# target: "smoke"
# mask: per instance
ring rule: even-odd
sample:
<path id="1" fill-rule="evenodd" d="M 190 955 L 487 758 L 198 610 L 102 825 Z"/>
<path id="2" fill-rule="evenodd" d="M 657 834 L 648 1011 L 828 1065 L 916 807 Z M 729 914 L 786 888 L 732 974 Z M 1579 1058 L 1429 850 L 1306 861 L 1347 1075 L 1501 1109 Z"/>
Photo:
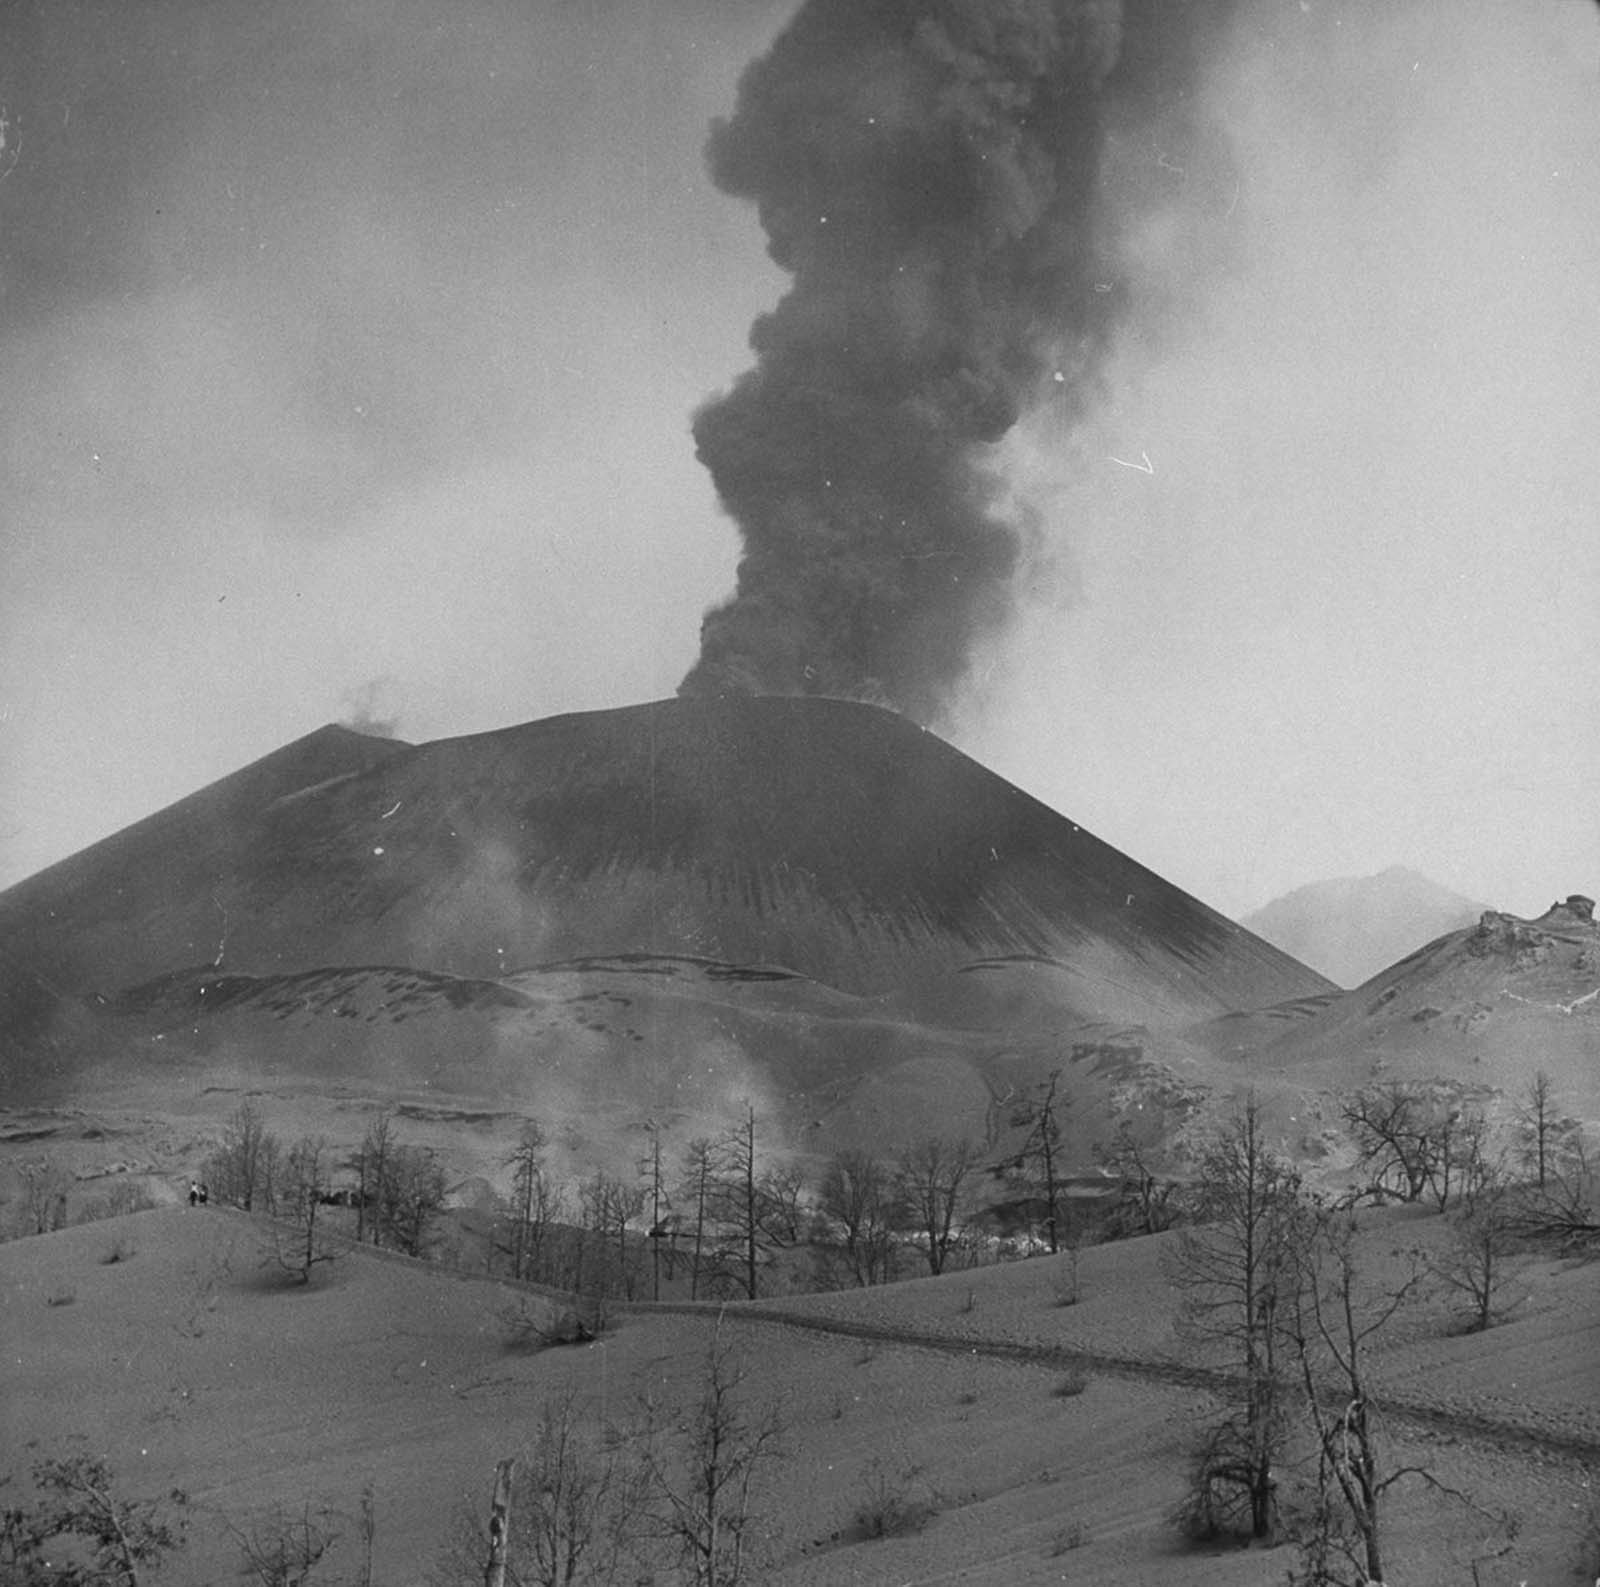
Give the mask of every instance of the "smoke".
<path id="1" fill-rule="evenodd" d="M 791 291 L 750 333 L 757 364 L 695 416 L 696 449 L 743 538 L 735 595 L 704 618 L 701 654 L 680 693 L 820 693 L 883 701 L 922 721 L 936 717 L 964 676 L 974 644 L 1004 623 L 1028 525 L 1001 475 L 996 446 L 1023 414 L 1049 401 L 1069 424 L 1091 402 L 1112 331 L 1129 307 L 1102 224 L 1112 198 L 1123 217 L 1160 199 L 1127 176 L 1148 162 L 1107 163 L 1107 147 L 1132 147 L 1144 125 L 1181 155 L 1194 131 L 1190 93 L 1202 43 L 1229 8 L 1223 0 L 1179 8 L 1152 0 L 809 0 L 768 52 L 745 71 L 733 117 L 713 126 L 707 162 L 720 189 L 756 203 L 774 261 L 794 276 Z"/>
<path id="2" fill-rule="evenodd" d="M 341 699 L 342 712 L 340 725 L 368 736 L 394 740 L 400 738 L 401 716 L 395 697 L 398 691 L 398 682 L 393 676 L 385 674 L 368 680 L 345 691 Z"/>

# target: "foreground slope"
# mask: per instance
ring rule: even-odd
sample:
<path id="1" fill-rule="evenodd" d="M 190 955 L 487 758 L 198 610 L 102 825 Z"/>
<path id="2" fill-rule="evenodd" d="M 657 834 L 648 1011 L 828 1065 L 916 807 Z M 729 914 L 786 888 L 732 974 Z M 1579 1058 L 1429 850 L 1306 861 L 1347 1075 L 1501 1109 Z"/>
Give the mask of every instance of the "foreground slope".
<path id="1" fill-rule="evenodd" d="M 634 1417 L 646 1395 L 672 1420 L 694 1404 L 699 1364 L 713 1327 L 756 1369 L 743 1390 L 751 1413 L 775 1404 L 784 1420 L 783 1458 L 758 1481 L 751 1541 L 753 1579 L 786 1587 L 965 1582 L 980 1587 L 1075 1581 L 1106 1587 L 1266 1587 L 1286 1579 L 1290 1549 L 1183 1549 L 1170 1526 L 1195 1438 L 1216 1404 L 1173 1334 L 1159 1238 L 1084 1251 L 1076 1306 L 1058 1303 L 1065 1258 L 1002 1265 L 897 1286 L 784 1302 L 799 1327 L 760 1320 L 766 1306 L 631 1316 L 602 1345 L 529 1354 L 507 1348 L 505 1318 L 519 1300 L 507 1287 L 358 1253 L 333 1265 L 313 1289 L 284 1289 L 260 1263 L 261 1226 L 239 1214 L 174 1208 L 0 1245 L 0 1326 L 11 1346 L 0 1418 L 0 1473 L 24 1477 L 34 1461 L 86 1451 L 107 1458 L 128 1498 L 154 1498 L 179 1485 L 191 1494 L 191 1542 L 154 1583 L 220 1583 L 238 1573 L 237 1533 L 274 1514 L 319 1517 L 342 1535 L 324 1566 L 337 1579 L 360 1579 L 363 1563 L 356 1516 L 364 1487 L 374 1495 L 373 1580 L 399 1587 L 430 1581 L 462 1500 L 482 1512 L 497 1459 L 527 1449 L 540 1408 L 570 1391 L 591 1425 Z M 1497 1539 L 1492 1512 L 1516 1511 L 1523 1525 L 1484 1581 L 1565 1583 L 1593 1503 L 1587 1470 L 1600 1418 L 1592 1360 L 1597 1268 L 1539 1260 L 1521 1276 L 1530 1297 L 1514 1321 L 1483 1335 L 1448 1337 L 1435 1314 L 1398 1329 L 1378 1360 L 1379 1395 L 1400 1413 L 1385 1419 L 1385 1452 L 1475 1499 L 1480 1510 L 1403 1482 L 1385 1500 L 1396 1577 L 1416 1587 L 1458 1587 Z M 890 1484 L 929 1512 L 923 1530 L 874 1540 L 854 1521 L 874 1482 Z M 1376 1218 L 1364 1250 L 1372 1259 L 1439 1232 L 1438 1219 Z M 1068 1363 L 1083 1351 L 1081 1392 L 1063 1392 Z M 943 1341 L 942 1349 L 909 1346 L 907 1333 Z M 817 1324 L 869 1336 L 819 1334 Z"/>

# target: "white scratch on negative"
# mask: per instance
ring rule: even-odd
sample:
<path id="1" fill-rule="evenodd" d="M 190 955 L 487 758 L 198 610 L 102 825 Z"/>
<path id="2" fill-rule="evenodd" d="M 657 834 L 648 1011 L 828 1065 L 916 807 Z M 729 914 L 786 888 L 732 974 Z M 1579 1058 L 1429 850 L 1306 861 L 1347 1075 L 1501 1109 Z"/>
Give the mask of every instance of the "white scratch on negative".
<path id="1" fill-rule="evenodd" d="M 1154 469 L 1147 452 L 1142 450 L 1140 455 L 1142 462 L 1135 462 L 1117 457 L 1113 455 L 1108 455 L 1108 460 L 1121 466 L 1150 475 L 1154 475 Z"/>

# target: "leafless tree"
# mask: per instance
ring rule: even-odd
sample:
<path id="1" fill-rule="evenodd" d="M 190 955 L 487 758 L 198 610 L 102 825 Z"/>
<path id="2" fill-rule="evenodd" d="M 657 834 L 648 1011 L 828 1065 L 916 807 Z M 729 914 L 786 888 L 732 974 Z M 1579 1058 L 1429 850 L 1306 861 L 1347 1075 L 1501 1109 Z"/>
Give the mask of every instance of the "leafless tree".
<path id="1" fill-rule="evenodd" d="M 225 1123 L 222 1144 L 207 1160 L 203 1172 L 210 1192 L 220 1200 L 237 1206 L 248 1212 L 254 1210 L 256 1199 L 270 1200 L 270 1171 L 278 1156 L 276 1140 L 267 1132 L 263 1119 L 253 1103 L 246 1099 Z"/>
<path id="2" fill-rule="evenodd" d="M 326 1553 L 338 1542 L 337 1513 L 325 1507 L 313 1509 L 309 1502 L 296 1514 L 280 1506 L 243 1528 L 231 1528 L 240 1556 L 240 1576 L 260 1587 L 306 1587 Z"/>
<path id="3" fill-rule="evenodd" d="M 446 1187 L 444 1171 L 431 1150 L 420 1146 L 390 1144 L 384 1157 L 382 1178 L 376 1186 L 375 1226 L 397 1250 L 418 1258 L 426 1253 L 431 1223 L 443 1207 Z"/>
<path id="4" fill-rule="evenodd" d="M 118 1497 L 107 1462 L 86 1454 L 62 1460 L 47 1460 L 33 1467 L 33 1480 L 39 1496 L 30 1504 L 0 1508 L 0 1580 L 10 1583 L 104 1584 L 108 1587 L 139 1587 L 144 1568 L 158 1569 L 164 1557 L 184 1544 L 186 1494 L 174 1489 L 164 1501 L 129 1501 Z M 88 1555 L 85 1565 L 62 1564 L 63 1544 L 69 1554 Z"/>
<path id="5" fill-rule="evenodd" d="M 692 1220 L 691 1271 L 691 1299 L 700 1299 L 708 1280 L 718 1276 L 713 1264 L 707 1261 L 708 1236 L 715 1216 L 716 1192 L 721 1167 L 718 1147 L 711 1139 L 702 1137 L 690 1142 L 683 1159 L 679 1204 L 691 1210 Z"/>
<path id="6" fill-rule="evenodd" d="M 503 1164 L 512 1170 L 512 1188 L 509 1211 L 512 1277 L 519 1280 L 543 1277 L 546 1235 L 558 1216 L 561 1197 L 560 1188 L 550 1179 L 545 1158 L 547 1142 L 544 1128 L 535 1120 L 526 1121 L 517 1143 Z"/>
<path id="7" fill-rule="evenodd" d="M 357 1176 L 356 1193 L 357 1218 L 356 1241 L 369 1240 L 376 1245 L 382 1242 L 381 1212 L 382 1188 L 388 1181 L 390 1170 L 390 1155 L 396 1144 L 392 1114 L 385 1110 L 369 1122 L 358 1150 L 346 1164 Z"/>
<path id="8" fill-rule="evenodd" d="M 606 1424 L 592 1404 L 570 1391 L 543 1403 L 529 1438 L 512 1460 L 501 1462 L 496 1475 L 510 1467 L 510 1482 L 505 1486 L 502 1547 L 506 1581 L 528 1587 L 596 1587 L 639 1580 L 646 1543 L 647 1466 L 642 1454 L 644 1429 Z M 485 1581 L 484 1540 L 490 1529 L 477 1501 L 464 1501 L 430 1575 L 439 1587 L 458 1587 L 463 1581 Z"/>
<path id="9" fill-rule="evenodd" d="M 762 1470 L 779 1456 L 782 1425 L 777 1406 L 752 1404 L 748 1369 L 718 1328 L 708 1344 L 697 1404 L 686 1419 L 664 1427 L 658 1412 L 651 1413 L 651 1429 L 644 1445 L 649 1486 L 657 1508 L 657 1532 L 680 1561 L 685 1579 L 696 1587 L 739 1587 L 751 1568 L 748 1534 L 756 1517 L 755 1502 Z"/>
<path id="10" fill-rule="evenodd" d="M 664 1172 L 660 1129 L 653 1120 L 649 1122 L 650 1150 L 640 1164 L 649 1211 L 649 1232 L 651 1255 L 651 1300 L 659 1301 L 661 1297 L 661 1284 L 663 1220 L 669 1208 Z"/>
<path id="11" fill-rule="evenodd" d="M 1176 1211 L 1176 1182 L 1157 1175 L 1151 1149 L 1140 1141 L 1131 1123 L 1125 1119 L 1120 1121 L 1110 1142 L 1096 1145 L 1096 1158 L 1119 1182 L 1125 1212 L 1122 1227 L 1126 1228 L 1129 1211 L 1135 1228 L 1141 1234 L 1156 1234 L 1172 1226 Z"/>
<path id="12" fill-rule="evenodd" d="M 1431 1192 L 1441 1212 L 1447 1208 L 1453 1195 L 1467 1186 L 1485 1154 L 1489 1129 L 1481 1109 L 1467 1105 L 1459 1087 L 1443 1082 L 1416 1084 L 1390 1082 L 1359 1091 L 1343 1105 L 1343 1116 L 1357 1149 L 1359 1165 L 1372 1172 L 1374 1189 L 1390 1189 L 1412 1203 Z"/>
<path id="13" fill-rule="evenodd" d="M 1066 1101 L 1060 1094 L 1060 1072 L 1057 1068 L 1037 1090 L 1037 1096 L 1026 1104 L 1020 1117 L 1028 1132 L 1009 1167 L 1012 1181 L 1042 1201 L 1045 1211 L 1044 1223 L 1049 1250 L 1053 1254 L 1060 1251 L 1064 1234 L 1062 1200 L 1063 1195 L 1061 1148 Z"/>
<path id="14" fill-rule="evenodd" d="M 1373 1339 L 1425 1290 L 1425 1264 L 1415 1258 L 1398 1278 L 1379 1288 L 1368 1283 L 1362 1269 L 1356 1215 L 1348 1208 L 1336 1209 L 1302 1198 L 1292 1248 L 1298 1281 L 1287 1291 L 1286 1326 L 1298 1362 L 1307 1409 L 1316 1438 L 1318 1490 L 1312 1525 L 1301 1546 L 1301 1570 L 1290 1578 L 1299 1587 L 1365 1587 L 1385 1580 L 1384 1503 L 1391 1487 L 1413 1477 L 1485 1514 L 1465 1495 L 1441 1483 L 1423 1466 L 1389 1464 L 1381 1434 L 1380 1417 L 1367 1380 L 1366 1361 Z"/>
<path id="15" fill-rule="evenodd" d="M 1510 1296 L 1510 1284 L 1515 1276 L 1518 1227 L 1516 1191 L 1502 1170 L 1487 1170 L 1449 1218 L 1449 1232 L 1443 1249 L 1432 1264 L 1432 1272 L 1449 1289 L 1465 1299 L 1466 1329 L 1474 1332 L 1489 1329 L 1515 1303 Z"/>
<path id="16" fill-rule="evenodd" d="M 825 1168 L 819 1194 L 819 1212 L 840 1235 L 845 1263 L 855 1283 L 862 1287 L 885 1282 L 891 1277 L 897 1240 L 895 1227 L 900 1220 L 891 1174 L 880 1158 L 862 1149 L 845 1149 L 834 1154 Z"/>
<path id="17" fill-rule="evenodd" d="M 1204 1535 L 1243 1530 L 1256 1539 L 1272 1538 L 1278 1526 L 1277 1466 L 1286 1437 L 1284 1336 L 1286 1296 L 1295 1280 L 1292 1251 L 1299 1185 L 1293 1169 L 1267 1146 L 1259 1107 L 1252 1096 L 1224 1124 L 1200 1165 L 1201 1224 L 1183 1230 L 1168 1262 L 1168 1276 L 1180 1294 L 1180 1329 L 1193 1343 L 1219 1350 L 1238 1374 L 1238 1386 L 1226 1415 L 1212 1428 L 1199 1454 L 1184 1520 L 1191 1530 Z"/>
<path id="18" fill-rule="evenodd" d="M 932 1275 L 939 1275 L 944 1269 L 958 1223 L 964 1188 L 978 1161 L 978 1150 L 971 1141 L 927 1138 L 905 1149 L 898 1158 L 895 1179 L 898 1198 L 920 1237 L 926 1241 L 925 1252 Z"/>
<path id="19" fill-rule="evenodd" d="M 760 1167 L 757 1150 L 757 1117 L 753 1104 L 747 1101 L 744 1107 L 744 1117 L 723 1139 L 719 1156 L 721 1171 L 717 1183 L 717 1203 L 722 1217 L 737 1231 L 743 1271 L 743 1282 L 748 1298 L 757 1298 L 759 1285 L 759 1258 L 763 1229 L 763 1207 L 760 1191 Z"/>
<path id="20" fill-rule="evenodd" d="M 806 1239 L 808 1222 L 805 1204 L 807 1181 L 804 1169 L 798 1163 L 776 1163 L 762 1168 L 757 1183 L 758 1213 L 763 1243 L 773 1247 L 785 1248 L 797 1246 Z"/>
<path id="21" fill-rule="evenodd" d="M 336 1260 L 342 1253 L 342 1246 L 330 1237 L 322 1213 L 330 1188 L 327 1143 L 321 1136 L 299 1140 L 287 1155 L 280 1199 L 289 1228 L 274 1226 L 271 1247 L 272 1257 L 301 1284 L 309 1284 L 316 1267 Z"/>
<path id="22" fill-rule="evenodd" d="M 1552 1179 L 1570 1173 L 1583 1154 L 1582 1125 L 1578 1119 L 1561 1113 L 1552 1080 L 1546 1071 L 1539 1070 L 1527 1084 L 1516 1110 L 1516 1131 L 1518 1154 L 1521 1164 L 1532 1172 L 1540 1190 L 1547 1189 Z"/>

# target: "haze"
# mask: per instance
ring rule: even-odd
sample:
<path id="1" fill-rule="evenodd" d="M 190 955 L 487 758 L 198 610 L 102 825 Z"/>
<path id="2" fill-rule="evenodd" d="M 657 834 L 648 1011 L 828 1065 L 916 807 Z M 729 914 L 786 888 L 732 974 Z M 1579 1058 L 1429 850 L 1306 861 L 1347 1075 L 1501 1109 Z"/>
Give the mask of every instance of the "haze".
<path id="1" fill-rule="evenodd" d="M 785 290 L 752 211 L 717 193 L 702 168 L 706 128 L 794 7 L 749 0 L 319 5 L 160 1 L 120 8 L 37 0 L 0 17 L 0 350 L 11 396 L 0 416 L 0 879 L 3 886 L 333 718 L 420 740 L 668 695 L 695 659 L 702 612 L 730 591 L 738 546 L 689 438 L 690 413 L 748 366 L 748 325 Z M 1017 621 L 982 654 L 945 736 L 1178 884 L 1234 914 L 1312 878 L 1408 864 L 1458 891 L 1525 914 L 1600 880 L 1592 791 L 1600 774 L 1600 452 L 1590 439 L 1600 396 L 1600 12 L 1584 1 L 1257 4 L 1245 5 L 1205 73 L 1202 107 L 1227 134 L 1230 159 L 1201 168 L 1123 143 L 1108 176 L 1141 204 L 1118 235 L 1139 311 L 1122 333 L 1099 403 L 1078 423 L 1044 408 L 1004 445 L 1010 480 L 1035 534 Z"/>

